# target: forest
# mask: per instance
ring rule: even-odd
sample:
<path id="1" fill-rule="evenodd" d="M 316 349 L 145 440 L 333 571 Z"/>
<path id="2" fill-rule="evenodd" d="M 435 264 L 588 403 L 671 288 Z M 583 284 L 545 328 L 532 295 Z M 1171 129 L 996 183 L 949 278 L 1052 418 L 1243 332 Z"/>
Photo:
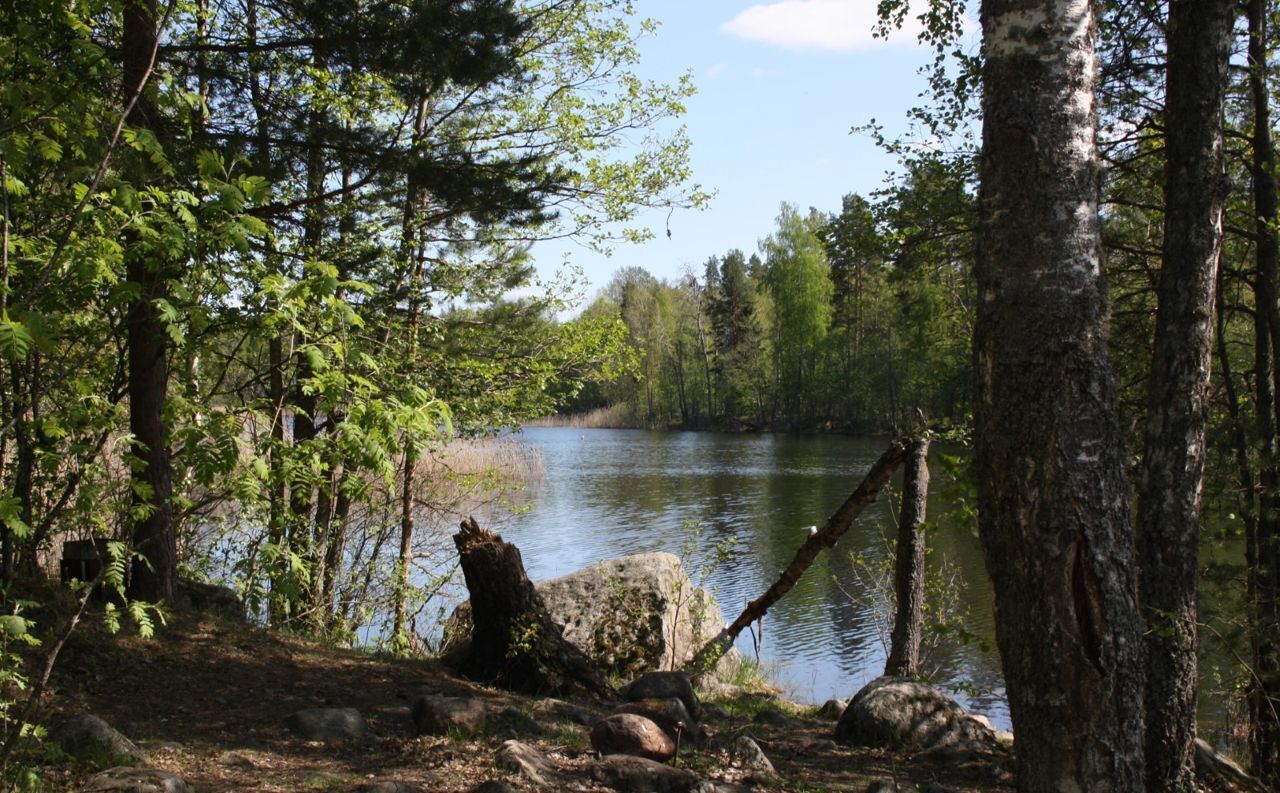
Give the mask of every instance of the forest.
<path id="1" fill-rule="evenodd" d="M 879 190 L 823 209 L 784 203 L 755 251 L 715 251 L 673 283 L 627 266 L 578 314 L 574 278 L 536 279 L 531 248 L 559 238 L 604 250 L 646 237 L 645 211 L 706 207 L 713 195 L 695 182 L 680 116 L 695 87 L 688 75 L 664 83 L 639 77 L 637 40 L 658 27 L 626 0 L 13 0 L 0 4 L 0 705 L 2 784 L 36 790 L 47 758 L 39 711 L 60 652 L 84 620 L 148 637 L 162 635 L 188 581 L 233 584 L 247 611 L 272 631 L 352 646 L 374 634 L 377 651 L 421 657 L 416 621 L 435 591 L 423 521 L 448 512 L 459 489 L 499 499 L 520 466 L 506 460 L 463 474 L 441 455 L 454 439 L 488 436 L 556 413 L 596 424 L 710 430 L 886 434 L 927 424 L 970 443 L 978 529 L 995 595 L 997 635 L 1016 741 L 1015 786 L 1019 791 L 1194 791 L 1199 593 L 1210 575 L 1241 605 L 1229 635 L 1249 773 L 1280 788 L 1280 209 L 1273 136 L 1275 9 L 1263 0 L 1041 0 L 880 2 L 884 31 L 917 17 L 932 61 L 909 139 L 864 127 L 901 165 Z M 91 582 L 57 583 L 64 542 L 85 539 L 106 562 Z M 1212 570 L 1199 550 L 1206 536 L 1234 538 L 1243 558 Z M 964 27 L 981 18 L 982 52 L 962 47 Z M 117 594 L 103 607 L 92 598 L 100 585 Z"/>

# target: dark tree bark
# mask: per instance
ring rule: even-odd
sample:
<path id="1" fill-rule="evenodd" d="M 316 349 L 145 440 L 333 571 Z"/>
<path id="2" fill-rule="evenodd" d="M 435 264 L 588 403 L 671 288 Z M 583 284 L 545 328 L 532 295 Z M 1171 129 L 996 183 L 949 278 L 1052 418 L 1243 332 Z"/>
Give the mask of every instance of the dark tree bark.
<path id="1" fill-rule="evenodd" d="M 979 301 L 975 340 L 975 430 L 980 534 L 996 600 L 996 629 L 1017 745 L 1017 787 L 1026 793 L 1139 791 L 1144 785 L 1142 629 L 1125 468 L 1124 436 L 1118 421 L 1116 389 L 1108 357 L 1108 304 L 1100 270 L 1099 171 L 1096 144 L 1094 10 L 1090 0 L 983 0 L 983 130 L 980 170 L 977 270 Z"/>
<path id="2" fill-rule="evenodd" d="M 741 614 L 721 632 L 706 643 L 684 666 L 684 670 L 698 674 L 714 666 L 742 631 L 765 615 L 770 607 L 788 593 L 824 548 L 831 548 L 847 531 L 866 506 L 871 504 L 906 456 L 907 449 L 914 441 L 914 437 L 906 436 L 894 440 L 873 466 L 855 490 L 827 521 L 823 526 L 812 533 L 797 551 L 795 556 L 779 577 L 760 598 L 749 602 Z"/>
<path id="3" fill-rule="evenodd" d="M 1253 563 L 1248 565 L 1253 672 L 1249 688 L 1251 765 L 1253 773 L 1274 787 L 1280 786 L 1280 564 L 1280 505 L 1277 494 L 1280 487 L 1280 453 L 1276 434 L 1280 411 L 1280 386 L 1277 382 L 1276 354 L 1280 352 L 1280 306 L 1277 302 L 1277 279 L 1280 268 L 1280 244 L 1274 226 L 1280 211 L 1280 202 L 1275 175 L 1275 152 L 1271 134 L 1267 54 L 1268 44 L 1268 6 L 1265 0 L 1249 0 L 1246 6 L 1248 26 L 1249 84 L 1254 113 L 1252 180 L 1257 239 L 1256 308 L 1256 375 L 1258 430 L 1261 453 L 1261 488 L 1255 532 L 1247 551 Z"/>
<path id="4" fill-rule="evenodd" d="M 585 694 L 605 697 L 611 692 L 599 671 L 582 652 L 563 638 L 561 627 L 553 622 L 525 571 L 519 549 L 494 533 L 481 529 L 473 518 L 468 518 L 453 538 L 460 555 L 461 566 L 470 596 L 472 624 L 472 639 L 463 671 L 473 679 L 513 691 L 537 695 Z"/>
<path id="5" fill-rule="evenodd" d="M 922 437 L 910 446 L 905 463 L 902 501 L 897 532 L 895 567 L 896 610 L 889 655 L 886 662 L 885 675 L 911 676 L 919 673 L 919 655 L 922 637 L 926 566 L 926 545 L 923 525 L 926 518 L 927 499 L 930 477 L 927 461 L 930 440 Z"/>
<path id="6" fill-rule="evenodd" d="M 168 445 L 168 428 L 163 415 L 168 385 L 168 365 L 167 332 L 153 302 L 165 295 L 163 263 L 141 250 L 136 237 L 126 242 L 127 279 L 138 286 L 138 295 L 130 306 L 126 322 L 127 330 L 130 415 L 130 429 L 135 441 L 133 453 L 139 460 L 133 471 L 134 505 L 146 513 L 133 524 L 132 544 L 142 557 L 133 563 L 129 588 L 130 596 L 150 601 L 171 600 L 176 590 L 176 540 L 171 499 L 172 489 L 172 467 Z M 134 127 L 156 129 L 159 120 L 145 90 L 157 44 L 156 0 L 131 0 L 125 4 L 123 20 L 123 99 L 126 104 L 141 94 L 128 120 Z"/>
<path id="7" fill-rule="evenodd" d="M 1193 791 L 1196 726 L 1199 527 L 1214 324 L 1216 270 L 1222 243 L 1222 220 L 1226 183 L 1223 169 L 1222 117 L 1235 7 L 1233 0 L 1176 0 L 1170 4 L 1167 44 L 1165 231 L 1137 517 L 1140 594 L 1146 625 L 1147 676 L 1145 701 L 1147 786 L 1149 793 Z"/>

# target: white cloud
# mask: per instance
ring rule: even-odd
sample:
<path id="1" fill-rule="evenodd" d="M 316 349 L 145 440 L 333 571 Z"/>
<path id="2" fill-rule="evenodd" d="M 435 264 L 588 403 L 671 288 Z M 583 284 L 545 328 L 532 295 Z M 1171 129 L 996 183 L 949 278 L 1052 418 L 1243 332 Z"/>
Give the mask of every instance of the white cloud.
<path id="1" fill-rule="evenodd" d="M 781 0 L 777 2 L 753 5 L 722 25 L 721 29 L 743 39 L 763 42 L 793 49 L 813 49 L 835 51 L 852 51 L 886 43 L 871 36 L 877 19 L 876 0 Z M 894 32 L 888 43 L 915 43 L 919 23 L 910 17 L 903 30 Z"/>
<path id="2" fill-rule="evenodd" d="M 709 79 L 714 79 L 726 73 L 728 69 L 727 64 L 721 62 L 715 64 L 708 68 L 706 74 Z"/>

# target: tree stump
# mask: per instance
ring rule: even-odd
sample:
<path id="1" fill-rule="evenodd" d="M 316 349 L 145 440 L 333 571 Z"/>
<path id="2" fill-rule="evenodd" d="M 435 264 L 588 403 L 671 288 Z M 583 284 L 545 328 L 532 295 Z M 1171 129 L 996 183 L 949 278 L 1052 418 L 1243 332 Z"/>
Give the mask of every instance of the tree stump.
<path id="1" fill-rule="evenodd" d="M 480 528 L 474 518 L 467 518 L 454 538 L 471 602 L 472 639 L 463 667 L 463 673 L 474 680 L 509 690 L 532 695 L 580 695 L 607 696 L 612 693 L 600 672 L 582 652 L 563 638 L 561 626 L 554 622 L 527 576 L 519 549 L 503 540 L 500 535 Z"/>

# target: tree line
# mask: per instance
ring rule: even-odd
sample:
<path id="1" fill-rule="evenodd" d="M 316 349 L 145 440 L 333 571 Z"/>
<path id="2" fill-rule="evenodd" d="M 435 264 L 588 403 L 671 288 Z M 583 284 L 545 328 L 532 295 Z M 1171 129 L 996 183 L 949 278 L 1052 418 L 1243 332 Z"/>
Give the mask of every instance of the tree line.
<path id="1" fill-rule="evenodd" d="M 845 197 L 840 211 L 827 213 L 783 203 L 773 229 L 750 256 L 736 249 L 708 258 L 699 274 L 689 270 L 673 283 L 657 279 L 641 267 L 623 268 L 582 315 L 589 318 L 621 320 L 640 365 L 633 375 L 586 387 L 564 410 L 583 411 L 610 405 L 621 407 L 621 421 L 638 425 L 698 428 L 879 432 L 914 423 L 916 411 L 962 423 L 970 402 L 969 345 L 974 317 L 972 244 L 975 201 L 964 171 L 947 162 L 912 163 L 904 177 L 868 200 L 854 193 Z"/>

